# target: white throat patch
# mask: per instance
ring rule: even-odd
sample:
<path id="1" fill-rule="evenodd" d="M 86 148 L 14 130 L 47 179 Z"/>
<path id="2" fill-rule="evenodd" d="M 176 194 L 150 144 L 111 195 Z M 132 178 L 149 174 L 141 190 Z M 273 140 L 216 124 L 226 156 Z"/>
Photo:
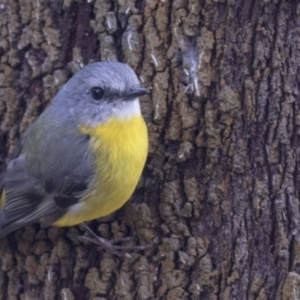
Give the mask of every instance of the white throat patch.
<path id="1" fill-rule="evenodd" d="M 118 106 L 113 108 L 112 112 L 112 116 L 113 116 L 119 119 L 126 119 L 141 115 L 141 113 L 139 101 L 138 99 L 134 99 L 136 100 L 125 101 L 119 104 L 118 105 Z"/>

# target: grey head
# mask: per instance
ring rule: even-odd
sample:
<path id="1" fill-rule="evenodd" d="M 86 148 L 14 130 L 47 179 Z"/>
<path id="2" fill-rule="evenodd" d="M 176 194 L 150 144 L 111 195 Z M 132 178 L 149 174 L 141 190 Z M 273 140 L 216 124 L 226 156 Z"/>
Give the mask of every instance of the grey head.
<path id="1" fill-rule="evenodd" d="M 119 117 L 130 117 L 140 112 L 138 97 L 147 94 L 148 90 L 140 87 L 139 81 L 133 70 L 127 65 L 122 63 L 110 61 L 98 62 L 88 65 L 79 71 L 67 82 L 54 99 L 51 106 L 60 110 L 60 114 L 64 114 L 75 119 L 78 123 L 89 126 L 96 125 L 103 122 L 112 116 Z"/>

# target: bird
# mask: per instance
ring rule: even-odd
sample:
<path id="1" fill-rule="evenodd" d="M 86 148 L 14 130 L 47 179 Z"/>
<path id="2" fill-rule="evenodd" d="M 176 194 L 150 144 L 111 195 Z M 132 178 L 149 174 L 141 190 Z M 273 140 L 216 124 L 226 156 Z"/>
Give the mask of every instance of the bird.
<path id="1" fill-rule="evenodd" d="M 114 61 L 103 61 L 89 64 L 77 72 L 59 91 L 50 104 L 27 130 L 14 150 L 8 163 L 4 178 L 4 187 L 0 199 L 0 238 L 22 227 L 38 221 L 42 227 L 54 226 L 63 227 L 76 225 L 108 215 L 122 207 L 131 197 L 137 185 L 146 162 L 148 150 L 148 135 L 146 123 L 141 113 L 139 98 L 150 92 L 141 86 L 136 74 L 128 65 Z M 104 240 L 104 249 L 110 249 L 116 254 L 109 241 Z M 101 243 L 102 239 L 87 228 Z"/>

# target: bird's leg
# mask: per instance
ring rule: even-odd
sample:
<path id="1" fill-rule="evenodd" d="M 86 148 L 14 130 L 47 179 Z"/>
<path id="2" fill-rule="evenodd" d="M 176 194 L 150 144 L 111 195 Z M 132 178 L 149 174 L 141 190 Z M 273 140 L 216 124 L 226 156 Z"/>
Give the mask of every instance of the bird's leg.
<path id="1" fill-rule="evenodd" d="M 116 240 L 109 241 L 99 236 L 84 223 L 83 224 L 84 228 L 92 235 L 92 237 L 84 236 L 80 236 L 77 238 L 81 241 L 90 242 L 94 244 L 98 245 L 107 251 L 117 256 L 121 256 L 130 257 L 132 256 L 128 253 L 122 253 L 122 251 L 129 251 L 127 250 L 136 251 L 143 251 L 153 247 L 153 245 L 137 246 L 123 246 L 115 245 L 116 243 L 129 241 L 135 239 L 132 237 L 128 237 Z"/>

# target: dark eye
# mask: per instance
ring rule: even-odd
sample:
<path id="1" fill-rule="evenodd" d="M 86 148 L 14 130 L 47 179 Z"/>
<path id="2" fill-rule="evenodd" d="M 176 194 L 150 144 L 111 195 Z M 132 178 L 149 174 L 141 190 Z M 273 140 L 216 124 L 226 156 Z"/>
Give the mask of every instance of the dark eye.
<path id="1" fill-rule="evenodd" d="M 95 87 L 91 89 L 91 92 L 92 96 L 95 100 L 99 100 L 103 97 L 104 93 L 103 89 L 102 89 L 98 87 Z"/>

